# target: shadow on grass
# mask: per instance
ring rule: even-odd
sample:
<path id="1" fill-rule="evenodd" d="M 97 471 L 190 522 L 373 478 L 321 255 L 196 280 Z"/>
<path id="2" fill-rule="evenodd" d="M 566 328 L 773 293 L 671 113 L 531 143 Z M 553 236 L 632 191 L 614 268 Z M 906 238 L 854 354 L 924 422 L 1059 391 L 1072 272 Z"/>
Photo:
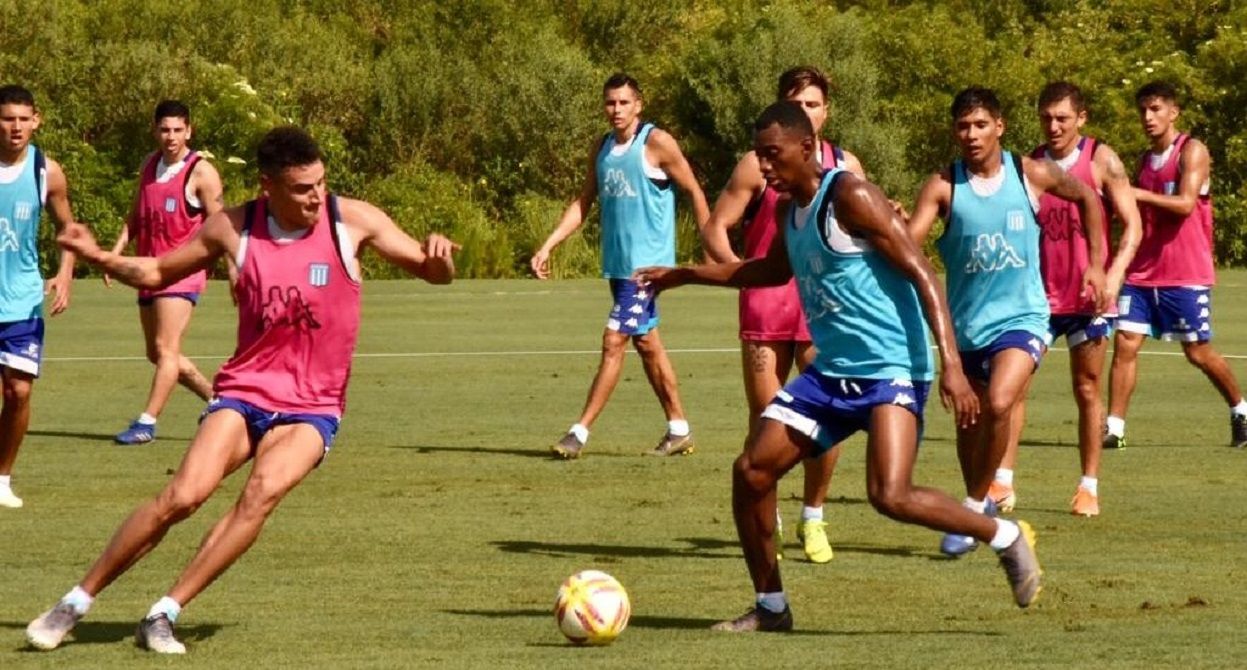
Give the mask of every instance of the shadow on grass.
<path id="1" fill-rule="evenodd" d="M 114 438 L 115 434 L 103 434 L 62 431 L 44 430 L 29 430 L 26 434 L 30 436 L 68 438 L 107 442 L 112 442 Z"/>
<path id="2" fill-rule="evenodd" d="M 138 621 L 111 622 L 82 621 L 75 627 L 67 644 L 111 644 L 134 639 Z M 176 632 L 178 639 L 184 642 L 199 642 L 212 637 L 225 626 L 221 624 L 197 624 L 177 627 Z M 0 628 L 25 630 L 29 622 L 0 622 Z M 24 643 L 14 651 L 44 653 Z"/>
<path id="3" fill-rule="evenodd" d="M 847 637 L 864 636 L 946 635 L 1002 636 L 1002 633 L 990 631 L 937 630 L 806 630 L 798 629 L 785 634 L 790 635 L 821 636 L 843 636 Z M 641 615 L 634 615 L 629 620 L 629 628 L 665 630 L 703 630 L 709 632 L 710 627 L 719 621 L 718 619 L 695 617 L 680 617 Z M 463 610 L 459 609 L 441 610 L 446 614 L 494 619 L 519 618 L 548 618 L 553 616 L 552 609 L 541 609 L 527 608 L 511 610 Z M 570 643 L 540 642 L 526 645 L 532 647 L 566 647 L 577 646 Z"/>
<path id="4" fill-rule="evenodd" d="M 501 551 L 509 553 L 520 553 L 563 557 L 577 555 L 662 558 L 682 557 L 697 558 L 740 559 L 737 542 L 712 538 L 682 538 L 678 541 L 688 543 L 690 547 L 684 548 L 574 543 L 542 542 L 522 540 L 499 540 L 490 543 Z M 731 553 L 718 553 L 714 550 L 730 548 Z"/>
<path id="5" fill-rule="evenodd" d="M 498 448 L 478 446 L 442 446 L 420 445 L 389 445 L 388 448 L 393 449 L 412 450 L 422 454 L 434 454 L 439 453 L 462 454 L 501 455 L 542 459 L 552 462 L 562 462 L 563 459 L 554 458 L 548 448 L 535 447 L 531 449 Z M 592 451 L 588 455 L 594 458 L 602 457 L 607 458 L 612 458 L 625 456 L 625 454 Z"/>

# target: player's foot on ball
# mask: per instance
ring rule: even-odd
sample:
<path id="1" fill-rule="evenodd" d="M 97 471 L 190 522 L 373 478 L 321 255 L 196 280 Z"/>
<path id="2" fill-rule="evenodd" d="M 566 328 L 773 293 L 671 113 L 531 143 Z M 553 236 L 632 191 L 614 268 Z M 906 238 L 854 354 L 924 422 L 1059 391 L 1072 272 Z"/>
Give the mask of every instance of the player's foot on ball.
<path id="1" fill-rule="evenodd" d="M 988 497 L 995 503 L 999 511 L 1003 513 L 1009 513 L 1013 511 L 1016 505 L 1017 497 L 1014 488 L 1010 485 L 997 481 L 993 481 L 990 485 L 988 493 Z"/>
<path id="2" fill-rule="evenodd" d="M 24 501 L 15 495 L 10 488 L 6 487 L 0 489 L 0 507 L 13 508 L 15 509 L 23 507 Z"/>
<path id="3" fill-rule="evenodd" d="M 801 521 L 798 527 L 797 536 L 802 543 L 805 555 L 811 562 L 821 564 L 829 562 L 834 558 L 834 553 L 829 541 L 826 530 L 828 524 L 820 520 L 811 519 Z"/>
<path id="4" fill-rule="evenodd" d="M 691 433 L 681 436 L 677 436 L 670 433 L 666 433 L 656 446 L 652 450 L 645 452 L 647 455 L 658 456 L 688 455 L 694 452 L 694 448 Z"/>
<path id="5" fill-rule="evenodd" d="M 1010 546 L 998 553 L 999 560 L 1005 572 L 1016 602 L 1019 607 L 1026 608 L 1033 602 L 1042 589 L 1041 582 L 1042 572 L 1034 548 L 1036 540 L 1034 531 L 1029 524 L 1018 520 L 1019 536 Z"/>
<path id="6" fill-rule="evenodd" d="M 585 444 L 578 439 L 574 433 L 569 432 L 552 446 L 551 451 L 555 456 L 566 460 L 579 458 Z"/>
<path id="7" fill-rule="evenodd" d="M 26 637 L 31 646 L 41 650 L 51 650 L 57 648 L 82 617 L 77 612 L 72 605 L 62 601 L 57 603 L 53 608 L 43 613 L 26 627 Z"/>
<path id="8" fill-rule="evenodd" d="M 1231 446 L 1240 449 L 1247 447 L 1247 416 L 1235 414 L 1231 418 L 1230 424 L 1231 434 Z"/>
<path id="9" fill-rule="evenodd" d="M 136 645 L 141 648 L 163 654 L 186 654 L 186 647 L 173 636 L 173 625 L 166 614 L 161 613 L 144 619 L 140 623 L 136 632 Z"/>
<path id="10" fill-rule="evenodd" d="M 712 630 L 728 632 L 787 632 L 793 630 L 793 618 L 790 606 L 785 608 L 783 612 L 775 613 L 760 606 L 756 606 L 739 617 L 714 624 Z"/>
<path id="11" fill-rule="evenodd" d="M 156 434 L 156 426 L 153 424 L 145 424 L 136 420 L 130 424 L 128 428 L 115 436 L 115 442 L 122 445 L 134 445 L 145 444 L 154 441 Z"/>
<path id="12" fill-rule="evenodd" d="M 1100 511 L 1098 501 L 1098 496 L 1080 485 L 1077 489 L 1075 494 L 1071 500 L 1071 513 L 1079 516 L 1090 517 L 1099 515 Z"/>
<path id="13" fill-rule="evenodd" d="M 1102 448 L 1106 450 L 1120 450 L 1125 449 L 1127 445 L 1126 438 L 1124 436 L 1118 436 L 1110 433 L 1106 433 L 1102 443 Z"/>

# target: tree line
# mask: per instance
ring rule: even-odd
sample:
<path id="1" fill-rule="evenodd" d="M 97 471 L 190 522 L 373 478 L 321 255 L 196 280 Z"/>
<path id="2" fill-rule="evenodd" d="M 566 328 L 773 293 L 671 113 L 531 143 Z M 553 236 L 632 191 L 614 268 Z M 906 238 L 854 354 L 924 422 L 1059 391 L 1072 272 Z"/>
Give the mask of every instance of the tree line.
<path id="1" fill-rule="evenodd" d="M 527 275 L 527 262 L 583 179 L 590 141 L 607 130 L 601 114 L 601 83 L 614 71 L 627 71 L 641 81 L 646 103 L 644 115 L 677 136 L 712 201 L 750 141 L 750 122 L 774 97 L 777 74 L 796 64 L 813 64 L 828 73 L 834 83 L 827 136 L 860 156 L 868 174 L 894 198 L 911 204 L 923 178 L 955 158 L 947 110 L 955 92 L 971 84 L 994 88 L 1007 108 L 1005 146 L 1027 152 L 1042 141 L 1033 103 L 1042 85 L 1057 78 L 1076 82 L 1088 94 L 1088 132 L 1113 145 L 1128 164 L 1147 146 L 1134 109 L 1133 92 L 1147 80 L 1168 79 L 1182 91 L 1180 127 L 1205 141 L 1213 157 L 1217 260 L 1222 264 L 1247 263 L 1247 2 L 1228 0 L 1018 0 L 993 4 L 967 0 L 868 0 L 825 2 L 786 0 L 645 0 L 609 4 L 590 0 L 353 0 L 215 0 L 210 3 L 164 3 L 151 0 L 0 0 L 0 78 L 34 90 L 44 121 L 34 141 L 65 167 L 77 219 L 90 223 L 105 243 L 114 239 L 131 202 L 141 160 L 153 147 L 149 132 L 151 108 L 162 98 L 178 98 L 191 105 L 196 132 L 192 145 L 209 153 L 223 177 L 227 203 L 242 202 L 257 193 L 253 152 L 260 135 L 276 124 L 293 123 L 309 128 L 326 152 L 331 189 L 375 201 L 414 235 L 440 231 L 465 244 L 458 265 L 464 277 L 506 277 Z M 560 247 L 552 262 L 556 276 L 589 276 L 597 273 L 596 226 L 592 225 Z M 695 227 L 682 207 L 679 258 L 690 261 L 700 254 Z M 372 277 L 390 276 L 384 264 L 367 257 L 364 270 Z"/>

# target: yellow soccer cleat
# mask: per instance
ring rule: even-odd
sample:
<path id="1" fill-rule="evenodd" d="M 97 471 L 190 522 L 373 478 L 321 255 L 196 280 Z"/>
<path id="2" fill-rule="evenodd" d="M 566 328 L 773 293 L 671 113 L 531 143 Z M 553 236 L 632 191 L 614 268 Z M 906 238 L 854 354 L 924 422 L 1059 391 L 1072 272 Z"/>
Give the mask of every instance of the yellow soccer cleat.
<path id="1" fill-rule="evenodd" d="M 1000 513 L 1011 513 L 1014 509 L 1016 505 L 1017 497 L 1012 486 L 994 480 L 990 485 L 988 495 L 996 504 Z"/>
<path id="2" fill-rule="evenodd" d="M 828 524 L 823 520 L 802 520 L 798 527 L 797 536 L 803 545 L 804 553 L 811 562 L 821 564 L 829 562 L 834 558 L 834 553 L 829 541 L 826 530 Z"/>

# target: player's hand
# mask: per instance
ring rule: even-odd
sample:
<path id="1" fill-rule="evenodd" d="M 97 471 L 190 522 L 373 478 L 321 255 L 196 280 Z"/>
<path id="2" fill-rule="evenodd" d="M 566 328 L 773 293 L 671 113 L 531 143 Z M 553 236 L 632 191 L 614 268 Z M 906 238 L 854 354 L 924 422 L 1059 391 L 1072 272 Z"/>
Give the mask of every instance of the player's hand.
<path id="1" fill-rule="evenodd" d="M 657 266 L 636 269 L 630 279 L 642 287 L 649 287 L 656 291 L 673 288 L 682 284 L 676 268 L 672 268 Z"/>
<path id="2" fill-rule="evenodd" d="M 91 232 L 84 226 L 80 224 L 68 226 L 57 236 L 57 243 L 64 249 L 71 252 L 89 262 L 97 262 L 102 252 Z"/>
<path id="3" fill-rule="evenodd" d="M 1104 307 L 1098 310 L 1099 314 L 1111 313 L 1115 310 L 1120 292 L 1124 282 L 1124 275 L 1119 272 L 1113 271 L 1106 274 L 1104 293 Z"/>
<path id="4" fill-rule="evenodd" d="M 425 243 L 425 252 L 428 257 L 436 259 L 450 259 L 454 252 L 459 251 L 462 247 L 448 238 L 440 234 L 434 233 L 428 236 Z"/>
<path id="5" fill-rule="evenodd" d="M 959 428 L 966 429 L 975 425 L 980 411 L 979 398 L 959 365 L 954 367 L 946 365 L 940 376 L 940 388 L 941 402 L 945 409 L 954 411 L 956 424 Z"/>
<path id="6" fill-rule="evenodd" d="M 72 277 L 67 278 L 63 278 L 58 275 L 51 278 L 45 281 L 44 295 L 55 294 L 49 309 L 52 316 L 57 315 L 66 310 L 69 305 L 72 282 Z"/>
<path id="7" fill-rule="evenodd" d="M 530 265 L 535 275 L 538 279 L 548 279 L 550 275 L 549 266 L 549 260 L 550 252 L 544 247 L 535 252 L 530 261 Z"/>
<path id="8" fill-rule="evenodd" d="M 889 203 L 894 213 L 898 215 L 903 221 L 908 222 L 910 214 L 905 207 L 904 204 L 899 201 L 889 199 Z"/>
<path id="9" fill-rule="evenodd" d="M 1082 282 L 1083 287 L 1082 291 L 1084 296 L 1094 302 L 1098 314 L 1106 311 L 1109 305 L 1106 300 L 1107 294 L 1105 290 L 1106 283 L 1104 269 L 1093 266 L 1089 266 L 1084 274 Z"/>

